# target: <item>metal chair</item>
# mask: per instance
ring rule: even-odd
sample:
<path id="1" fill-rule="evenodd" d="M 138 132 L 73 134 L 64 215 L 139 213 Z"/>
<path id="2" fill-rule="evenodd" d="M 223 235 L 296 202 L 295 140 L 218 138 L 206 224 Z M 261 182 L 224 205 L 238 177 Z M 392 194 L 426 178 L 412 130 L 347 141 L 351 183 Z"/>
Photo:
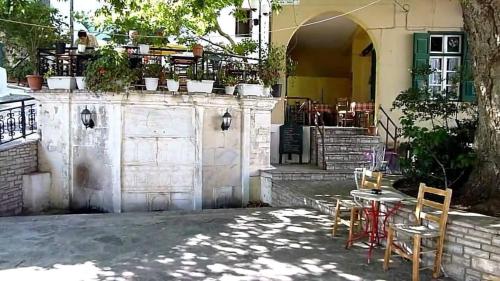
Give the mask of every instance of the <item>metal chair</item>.
<path id="1" fill-rule="evenodd" d="M 435 257 L 433 269 L 433 277 L 438 278 L 440 274 L 441 263 L 443 251 L 443 246 L 450 202 L 451 202 L 452 190 L 448 188 L 444 190 L 426 186 L 424 183 L 420 183 L 417 205 L 415 211 L 416 223 L 411 225 L 405 224 L 398 224 L 390 225 L 388 229 L 387 240 L 387 245 L 385 253 L 383 266 L 384 270 L 388 270 L 390 256 L 393 251 L 399 255 L 412 261 L 412 281 L 419 281 L 419 265 L 420 255 L 430 252 L 435 252 Z M 406 237 L 410 237 L 413 243 L 412 251 L 407 250 L 394 239 L 396 233 L 399 239 Z M 422 239 L 436 239 L 435 249 L 428 251 L 421 251 L 422 245 Z M 443 203 L 425 199 L 425 194 L 430 194 L 437 196 L 444 197 Z M 432 212 L 426 211 L 430 209 L 435 211 Z"/>
<path id="2" fill-rule="evenodd" d="M 332 231 L 332 236 L 335 236 L 336 234 L 339 223 L 349 226 L 349 235 L 348 239 L 352 240 L 353 235 L 354 231 L 354 227 L 359 226 L 358 222 L 362 221 L 361 220 L 360 215 L 361 215 L 360 211 L 362 206 L 358 205 L 354 200 L 350 198 L 338 197 L 335 210 L 335 214 Z M 363 169 L 361 173 L 361 182 L 358 187 L 357 175 L 355 170 L 355 178 L 357 189 L 381 189 L 382 172 L 375 172 L 365 169 Z M 342 211 L 350 211 L 350 217 L 349 221 L 342 220 L 341 215 L 340 217 Z"/>
<path id="3" fill-rule="evenodd" d="M 345 127 L 349 124 L 354 125 L 355 118 L 354 114 L 355 112 L 354 111 L 355 103 L 351 104 L 349 104 L 348 98 L 339 98 L 338 97 L 336 106 L 337 120 L 337 125 L 340 126 Z"/>

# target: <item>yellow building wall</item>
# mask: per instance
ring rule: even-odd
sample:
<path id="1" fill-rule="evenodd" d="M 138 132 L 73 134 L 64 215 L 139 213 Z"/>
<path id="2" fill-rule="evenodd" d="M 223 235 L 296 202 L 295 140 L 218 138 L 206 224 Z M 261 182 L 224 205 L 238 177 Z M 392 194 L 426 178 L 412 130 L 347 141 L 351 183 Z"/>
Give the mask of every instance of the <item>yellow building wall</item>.
<path id="1" fill-rule="evenodd" d="M 289 77 L 287 88 L 288 88 L 288 97 L 307 97 L 316 101 L 321 102 L 323 92 L 323 103 L 328 104 L 335 104 L 337 97 L 350 97 L 351 93 L 351 80 L 346 78 L 324 77 L 317 77 L 295 76 L 293 77 Z"/>
<path id="2" fill-rule="evenodd" d="M 371 69 L 371 64 L 372 59 L 370 54 L 363 56 L 361 54 L 365 48 L 371 44 L 371 41 L 368 35 L 362 28 L 358 28 L 353 37 L 352 46 L 352 100 L 358 102 L 366 102 L 370 101 L 370 93 L 371 87 L 370 83 Z"/>
<path id="3" fill-rule="evenodd" d="M 299 76 L 324 77 L 340 77 L 349 78 L 351 71 L 351 57 L 350 53 L 344 54 L 339 53 L 330 48 L 315 48 L 313 49 L 294 49 L 290 55 L 294 60 L 298 62 L 296 70 L 296 75 Z"/>
<path id="4" fill-rule="evenodd" d="M 303 23 L 319 15 L 326 13 L 349 13 L 348 17 L 365 29 L 369 37 L 374 44 L 377 54 L 376 106 L 380 105 L 389 110 L 393 101 L 400 91 L 408 88 L 411 84 L 411 78 L 408 70 L 412 68 L 412 35 L 416 32 L 439 31 L 461 31 L 463 26 L 462 13 L 459 0 L 408 0 L 404 2 L 410 5 L 406 21 L 406 13 L 391 0 L 385 0 L 361 10 L 353 12 L 352 11 L 372 2 L 371 0 L 300 0 L 299 4 L 294 7 L 287 5 L 277 14 L 273 14 L 271 30 L 271 43 L 278 45 L 287 45 L 298 27 L 287 29 L 296 25 L 290 19 L 294 18 L 299 23 Z M 279 101 L 273 113 L 273 123 L 281 125 L 284 121 L 284 103 Z M 394 121 L 399 119 L 398 111 L 391 111 L 390 115 Z"/>

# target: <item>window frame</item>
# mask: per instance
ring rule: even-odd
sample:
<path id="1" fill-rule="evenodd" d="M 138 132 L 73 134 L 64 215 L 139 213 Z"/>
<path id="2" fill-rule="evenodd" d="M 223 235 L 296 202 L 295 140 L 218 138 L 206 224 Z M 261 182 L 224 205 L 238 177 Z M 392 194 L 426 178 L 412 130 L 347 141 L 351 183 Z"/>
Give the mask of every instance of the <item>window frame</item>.
<path id="1" fill-rule="evenodd" d="M 244 8 L 240 8 L 241 10 L 246 12 L 247 14 L 247 20 L 245 21 L 238 20 L 235 16 L 235 37 L 242 38 L 248 38 L 252 37 L 252 26 L 253 28 L 252 19 L 252 15 L 253 17 L 252 10 L 250 9 Z M 248 33 L 240 33 L 239 30 L 239 25 L 242 24 L 247 24 L 248 26 Z"/>

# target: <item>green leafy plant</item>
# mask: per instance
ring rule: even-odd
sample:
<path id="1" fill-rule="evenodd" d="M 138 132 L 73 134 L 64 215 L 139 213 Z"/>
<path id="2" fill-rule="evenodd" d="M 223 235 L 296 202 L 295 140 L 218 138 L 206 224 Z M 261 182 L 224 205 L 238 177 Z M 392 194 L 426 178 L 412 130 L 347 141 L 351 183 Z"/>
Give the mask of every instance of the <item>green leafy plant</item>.
<path id="1" fill-rule="evenodd" d="M 51 77 L 56 75 L 56 71 L 52 68 L 48 68 L 50 69 L 46 72 L 45 71 L 44 78 L 45 80 L 46 78 L 46 80 Z"/>
<path id="2" fill-rule="evenodd" d="M 223 77 L 222 82 L 225 86 L 236 86 L 238 84 L 238 80 L 235 76 L 229 75 L 227 75 Z"/>
<path id="3" fill-rule="evenodd" d="M 166 72 L 166 75 L 167 79 L 177 81 L 179 81 L 179 76 L 172 68 L 170 69 Z"/>
<path id="4" fill-rule="evenodd" d="M 259 72 L 259 76 L 262 81 L 265 87 L 269 87 L 277 84 L 282 74 L 285 74 L 286 70 L 286 66 L 285 57 L 286 50 L 284 46 L 275 47 L 271 45 L 262 60 Z"/>
<path id="5" fill-rule="evenodd" d="M 153 63 L 151 64 L 144 64 L 142 67 L 142 71 L 143 77 L 152 78 L 159 78 L 161 77 L 163 72 L 163 67 L 159 64 Z"/>
<path id="6" fill-rule="evenodd" d="M 192 67 L 189 67 L 187 70 L 187 77 L 192 80 L 197 81 L 202 81 L 204 79 L 204 75 L 202 71 L 194 71 L 196 70 Z"/>
<path id="7" fill-rule="evenodd" d="M 87 64 L 85 71 L 85 80 L 88 89 L 93 92 L 121 92 L 130 85 L 133 81 L 137 79 L 137 73 L 129 68 L 127 56 L 123 53 L 119 53 L 110 46 L 106 46 L 95 52 L 93 57 Z"/>
<path id="8" fill-rule="evenodd" d="M 38 73 L 39 68 L 37 55 L 39 48 L 47 47 L 51 47 L 57 39 L 64 24 L 63 18 L 56 9 L 51 8 L 40 1 L 30 0 L 20 0 L 14 1 L 4 0 L 0 0 L 0 18 L 10 20 L 0 23 L 0 40 L 4 42 L 8 48 L 19 54 L 27 54 L 28 60 L 29 68 L 33 69 L 33 73 Z M 19 24 L 16 22 L 23 22 L 31 25 Z"/>
<path id="9" fill-rule="evenodd" d="M 403 114 L 400 120 L 402 127 L 402 135 L 406 141 L 405 145 L 410 153 L 410 158 L 401 158 L 401 165 L 404 174 L 408 177 L 418 179 L 425 179 L 433 184 L 445 187 L 452 187 L 458 183 L 463 182 L 473 166 L 476 156 L 472 146 L 474 139 L 474 133 L 477 126 L 477 110 L 474 105 L 457 102 L 457 93 L 434 91 L 428 85 L 428 79 L 422 79 L 423 83 L 417 88 L 411 88 L 400 93 L 393 103 L 393 109 L 400 109 Z M 413 70 L 413 75 L 427 77 L 435 71 L 431 69 L 421 68 Z"/>

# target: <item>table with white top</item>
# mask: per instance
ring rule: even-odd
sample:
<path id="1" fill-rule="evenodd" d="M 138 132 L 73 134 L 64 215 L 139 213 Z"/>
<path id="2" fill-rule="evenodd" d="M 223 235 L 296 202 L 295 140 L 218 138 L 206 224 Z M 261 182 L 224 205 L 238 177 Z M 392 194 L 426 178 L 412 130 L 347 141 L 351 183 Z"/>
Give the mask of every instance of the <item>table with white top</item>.
<path id="1" fill-rule="evenodd" d="M 368 262 L 370 262 L 373 249 L 376 245 L 380 244 L 380 239 L 386 238 L 386 225 L 387 219 L 395 213 L 399 209 L 404 198 L 402 194 L 390 190 L 382 189 L 380 194 L 373 194 L 371 189 L 360 189 L 358 190 L 353 190 L 349 193 L 354 197 L 354 201 L 358 203 L 363 212 L 366 217 L 366 222 L 365 227 L 361 233 L 357 234 L 351 239 L 347 241 L 346 249 L 353 243 L 353 241 L 368 237 L 369 247 L 368 258 Z M 393 207 L 383 211 L 380 210 L 380 204 L 385 202 L 395 203 Z M 383 227 L 381 232 L 379 228 L 379 220 L 382 215 L 383 218 L 382 225 Z"/>

